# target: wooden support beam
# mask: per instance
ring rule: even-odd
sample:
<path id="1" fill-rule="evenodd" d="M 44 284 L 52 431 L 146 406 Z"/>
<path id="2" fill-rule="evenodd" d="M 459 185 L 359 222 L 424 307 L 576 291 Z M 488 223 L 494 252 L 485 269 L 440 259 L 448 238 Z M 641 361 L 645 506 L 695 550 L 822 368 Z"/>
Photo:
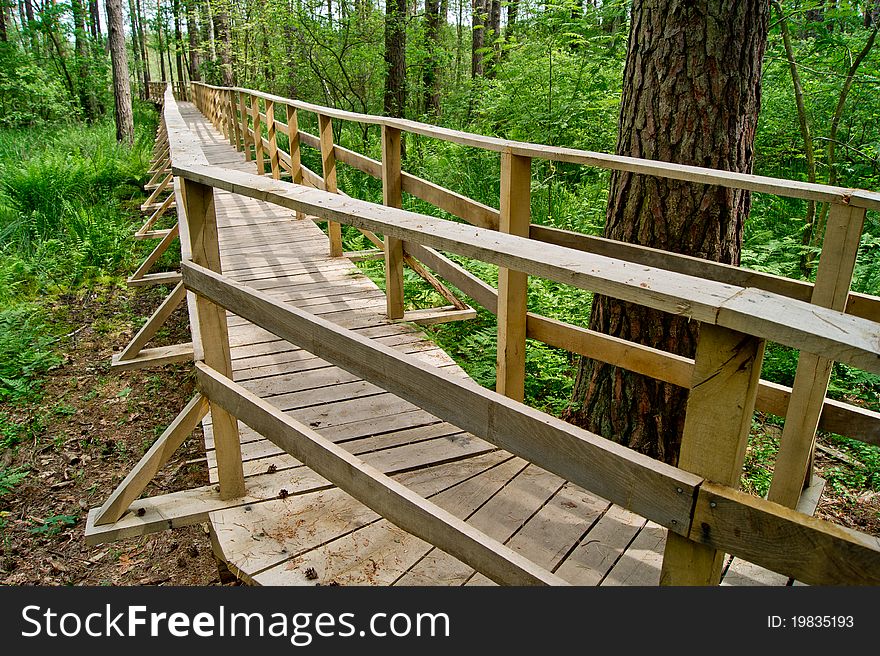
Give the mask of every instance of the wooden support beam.
<path id="1" fill-rule="evenodd" d="M 500 266 L 498 274 L 497 374 L 496 381 L 496 391 L 518 401 L 522 401 L 524 397 L 527 302 L 528 275 Z M 530 178 L 531 159 L 514 155 L 509 151 L 503 151 L 501 157 L 501 186 L 499 231 L 522 237 L 528 237 L 531 219 L 530 206 Z"/>
<path id="2" fill-rule="evenodd" d="M 318 114 L 324 190 L 330 193 L 337 193 L 337 178 L 332 121 L 328 116 Z M 341 225 L 337 222 L 330 220 L 327 227 L 330 244 L 330 257 L 341 257 L 343 252 L 341 230 Z"/>
<path id="3" fill-rule="evenodd" d="M 171 193 L 153 213 L 140 229 L 135 233 L 134 237 L 139 238 L 151 230 L 160 217 L 161 218 L 169 208 L 175 205 L 175 194 Z"/>
<path id="4" fill-rule="evenodd" d="M 117 354 L 112 357 L 111 369 L 115 371 L 140 369 L 174 363 L 192 361 L 194 356 L 193 343 L 189 342 L 181 344 L 146 349 L 142 349 L 138 355 L 129 360 L 120 360 Z"/>
<path id="5" fill-rule="evenodd" d="M 141 495 L 149 483 L 205 416 L 209 408 L 207 400 L 201 394 L 197 393 L 165 430 L 99 509 L 94 521 L 95 525 L 111 524 L 119 520 L 128 509 L 131 503 Z"/>
<path id="6" fill-rule="evenodd" d="M 500 584 L 519 585 L 567 585 L 564 581 L 416 493 L 294 419 L 227 378 L 199 363 L 197 367 L 198 384 L 204 393 L 289 454 L 392 523 L 463 561 Z"/>
<path id="7" fill-rule="evenodd" d="M 303 184 L 303 173 L 301 159 L 301 149 L 298 124 L 298 116 L 296 108 L 288 104 L 286 108 L 287 132 L 290 151 L 289 157 L 291 178 L 294 184 Z M 301 212 L 297 211 L 296 216 L 298 220 L 304 219 L 306 215 Z"/>
<path id="8" fill-rule="evenodd" d="M 401 171 L 401 135 L 399 130 L 383 126 L 381 131 L 382 135 L 382 172 L 383 204 L 390 207 L 402 208 Z M 385 245 L 386 311 L 388 319 L 402 318 L 404 314 L 404 285 L 403 264 L 404 256 L 403 241 L 386 235 Z"/>
<path id="9" fill-rule="evenodd" d="M 130 342 L 118 356 L 118 361 L 128 361 L 136 357 L 180 304 L 184 301 L 186 292 L 181 281 L 159 306 Z"/>
<path id="10" fill-rule="evenodd" d="M 252 156 L 250 146 L 251 141 L 247 107 L 246 102 L 246 95 L 243 91 L 238 93 L 239 101 L 239 110 L 240 116 L 242 141 L 240 150 L 244 151 L 246 161 L 252 161 Z"/>
<path id="11" fill-rule="evenodd" d="M 237 145 L 239 140 L 238 127 L 238 122 L 235 117 L 235 106 L 233 100 L 233 92 L 230 88 L 223 91 L 223 103 L 226 120 L 228 139 L 232 145 Z"/>
<path id="12" fill-rule="evenodd" d="M 159 196 L 171 182 L 173 176 L 170 172 L 162 182 L 152 193 L 148 198 L 141 206 L 141 210 L 144 211 L 151 209 Z M 160 203 L 158 207 L 162 206 Z"/>
<path id="13" fill-rule="evenodd" d="M 134 281 L 142 279 L 168 248 L 174 239 L 178 237 L 179 233 L 179 228 L 177 223 L 174 225 L 165 236 L 132 275 L 128 280 L 129 284 Z"/>
<path id="14" fill-rule="evenodd" d="M 273 101 L 266 101 L 267 133 L 267 137 L 269 156 L 271 174 L 274 179 L 280 179 L 280 167 L 277 142 L 275 115 L 275 107 Z"/>
<path id="15" fill-rule="evenodd" d="M 262 129 L 260 120 L 259 103 L 259 98 L 256 96 L 252 96 L 251 101 L 253 128 L 252 136 L 255 149 L 255 159 L 257 170 L 257 174 L 261 176 L 265 173 L 265 167 L 264 154 L 262 142 Z"/>
<path id="16" fill-rule="evenodd" d="M 802 491 L 809 481 L 816 432 L 822 412 L 833 365 L 832 359 L 802 351 L 799 359 L 770 489 L 767 496 L 769 500 L 791 508 L 796 507 Z M 865 217 L 865 209 L 834 204 L 830 206 L 824 242 L 810 303 L 842 312 L 846 307 Z"/>
<path id="17" fill-rule="evenodd" d="M 126 281 L 128 286 L 133 287 L 144 287 L 156 285 L 176 285 L 182 278 L 181 274 L 176 271 L 170 271 L 168 272 L 160 272 L 151 274 L 147 274 L 137 279 L 130 278 Z"/>
<path id="18" fill-rule="evenodd" d="M 184 194 L 191 249 L 191 262 L 218 272 L 221 268 L 214 199 L 214 191 L 211 187 L 188 181 L 184 181 Z M 225 499 L 243 496 L 245 490 L 239 434 L 236 419 L 221 408 L 211 404 L 211 410 L 221 496 Z M 205 364 L 225 375 L 232 376 L 232 371 L 228 332 L 225 311 L 202 296 L 197 296 L 196 301 L 196 312 Z"/>
<path id="19" fill-rule="evenodd" d="M 700 332 L 678 463 L 680 468 L 732 488 L 738 488 L 753 414 L 765 342 L 760 339 L 718 326 L 702 324 Z M 670 532 L 667 537 L 661 574 L 661 585 L 717 585 L 720 581 L 724 554 L 715 549 Z"/>

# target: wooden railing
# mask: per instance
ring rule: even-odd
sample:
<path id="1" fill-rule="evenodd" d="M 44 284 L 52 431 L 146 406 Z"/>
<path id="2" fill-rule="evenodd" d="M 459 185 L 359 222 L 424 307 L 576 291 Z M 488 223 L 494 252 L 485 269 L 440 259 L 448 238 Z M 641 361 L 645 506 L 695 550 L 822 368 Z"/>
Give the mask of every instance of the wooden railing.
<path id="1" fill-rule="evenodd" d="M 221 497 L 230 499 L 245 494 L 236 417 L 384 517 L 502 583 L 560 583 L 559 579 L 388 478 L 232 382 L 224 308 L 439 417 L 669 529 L 660 582 L 671 584 L 716 584 L 723 554 L 727 552 L 809 584 L 880 584 L 880 540 L 737 491 L 753 410 L 762 404 L 781 414 L 803 397 L 809 401 L 792 417 L 801 426 L 807 413 L 868 442 L 878 443 L 878 415 L 826 399 L 821 363 L 837 361 L 880 374 L 880 329 L 876 320 L 880 299 L 847 293 L 864 209 L 878 207 L 876 195 L 684 167 L 663 168 L 636 160 L 640 171 L 714 182 L 831 201 L 838 221 L 830 226 L 815 286 L 662 252 L 528 225 L 528 167 L 519 158 L 538 154 L 538 148 L 391 119 L 358 116 L 358 120 L 383 124 L 383 164 L 333 145 L 330 119 L 356 115 L 242 90 L 194 85 L 193 96 L 200 109 L 242 149 L 252 145 L 257 163 L 268 152 L 272 176 L 247 174 L 209 165 L 168 90 L 165 97 L 164 117 L 180 220 L 183 284 L 188 294 L 200 392 L 181 423 L 196 421 L 212 407 Z M 499 369 L 507 372 L 495 393 L 221 276 L 213 189 L 221 189 L 286 207 L 301 215 L 384 235 L 383 251 L 393 279 L 402 264 L 401 252 L 410 254 L 499 316 Z M 679 467 L 671 467 L 524 405 L 517 397 L 526 335 L 690 388 Z M 526 313 L 524 282 L 530 274 L 668 312 L 685 315 L 702 324 L 695 358 L 690 360 Z M 502 193 L 497 225 L 488 219 L 495 211 L 400 171 L 395 130 L 402 129 L 502 151 Z M 383 179 L 385 206 L 336 195 L 331 172 L 336 158 L 361 163 Z M 802 355 L 794 391 L 759 380 L 765 340 L 800 348 Z M 310 138 L 296 128 L 296 110 L 321 111 L 323 178 L 297 164 L 300 145 Z M 468 226 L 399 209 L 400 190 L 412 189 L 450 206 L 452 196 Z M 96 515 L 95 525 L 117 521 L 147 483 L 133 474 Z M 440 250 L 498 265 L 504 274 L 498 292 L 440 254 Z M 274 107 L 285 102 L 292 155 L 262 136 L 261 122 L 275 123 Z M 155 446 L 137 468 L 152 472 L 171 442 Z M 636 167 L 628 158 L 588 155 L 607 167 Z M 587 159 L 575 151 L 548 149 L 543 156 Z M 776 469 L 799 494 L 804 475 L 793 476 Z M 810 389 L 801 373 L 804 363 L 813 363 Z M 292 183 L 280 180 L 282 167 L 291 175 Z"/>

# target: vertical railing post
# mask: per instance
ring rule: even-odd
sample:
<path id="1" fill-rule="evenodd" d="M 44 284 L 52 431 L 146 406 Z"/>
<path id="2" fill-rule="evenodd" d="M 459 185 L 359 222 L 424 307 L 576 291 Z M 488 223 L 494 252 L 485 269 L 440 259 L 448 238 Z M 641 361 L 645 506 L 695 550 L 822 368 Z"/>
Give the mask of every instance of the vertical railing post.
<path id="1" fill-rule="evenodd" d="M 298 116 L 296 108 L 290 105 L 286 105 L 286 116 L 288 128 L 288 134 L 290 153 L 290 158 L 292 182 L 299 185 L 303 184 L 303 175 L 301 159 L 301 153 L 298 123 Z M 297 211 L 296 214 L 297 219 L 304 219 L 306 214 Z"/>
<path id="2" fill-rule="evenodd" d="M 267 129 L 268 134 L 267 136 L 269 152 L 269 158 L 271 173 L 274 179 L 280 179 L 280 162 L 278 153 L 276 127 L 275 115 L 274 110 L 275 106 L 273 101 L 265 100 L 266 111 Z"/>
<path id="3" fill-rule="evenodd" d="M 678 462 L 678 467 L 715 482 L 739 489 L 743 465 L 756 399 L 765 342 L 755 337 L 722 327 L 705 323 L 701 325 Z M 662 585 L 717 585 L 720 581 L 724 553 L 670 531 L 667 536 L 660 581 Z"/>
<path id="4" fill-rule="evenodd" d="M 213 187 L 183 179 L 183 195 L 191 252 L 192 262 L 217 272 L 221 271 L 217 225 Z M 217 464 L 221 498 L 229 499 L 243 496 L 245 491 L 241 451 L 237 420 L 217 404 L 211 403 L 212 428 Z M 196 296 L 196 309 L 205 364 L 228 377 L 232 378 L 232 371 L 226 314 L 224 310 L 201 296 Z"/>
<path id="5" fill-rule="evenodd" d="M 228 141 L 231 137 L 229 126 L 228 116 L 226 111 L 225 94 L 225 90 L 219 88 L 216 92 L 216 98 L 218 121 L 220 125 L 220 129 L 225 139 Z"/>
<path id="6" fill-rule="evenodd" d="M 319 125 L 320 145 L 322 161 L 322 171 L 326 192 L 337 193 L 337 177 L 332 120 L 328 117 L 318 113 Z M 330 257 L 341 257 L 343 254 L 341 232 L 341 225 L 333 221 L 328 221 L 328 233 L 330 245 Z"/>
<path id="7" fill-rule="evenodd" d="M 262 176 L 265 172 L 265 167 L 262 142 L 262 131 L 260 115 L 259 100 L 258 96 L 252 96 L 253 137 L 255 149 L 255 160 L 258 174 Z"/>
<path id="8" fill-rule="evenodd" d="M 400 208 L 402 204 L 401 165 L 401 133 L 399 129 L 382 125 L 382 171 L 383 203 L 388 206 Z M 385 254 L 386 298 L 387 318 L 392 319 L 401 319 L 404 315 L 404 277 L 403 266 L 404 252 L 402 240 L 386 235 L 384 245 Z"/>
<path id="9" fill-rule="evenodd" d="M 250 146 L 250 126 L 248 118 L 248 113 L 246 101 L 246 96 L 245 92 L 239 92 L 239 104 L 241 120 L 242 142 L 242 146 L 245 155 L 246 161 L 251 161 L 252 157 Z"/>
<path id="10" fill-rule="evenodd" d="M 235 106 L 232 100 L 232 91 L 229 87 L 223 90 L 223 103 L 226 114 L 226 123 L 229 142 L 237 146 L 239 136 L 237 129 L 238 123 L 235 118 Z"/>
<path id="11" fill-rule="evenodd" d="M 528 276 L 524 273 L 500 267 L 498 275 L 497 358 L 496 391 L 518 401 L 524 400 L 526 331 L 527 297 Z M 501 156 L 500 231 L 506 233 L 524 237 L 529 237 L 530 215 L 530 178 L 531 158 L 514 155 L 506 149 Z"/>
<path id="12" fill-rule="evenodd" d="M 817 429 L 834 361 L 801 351 L 780 441 L 780 446 L 768 495 L 769 500 L 795 509 L 805 484 L 809 484 L 812 457 Z M 813 304 L 841 311 L 846 307 L 865 217 L 865 209 L 835 203 L 830 206 L 826 227 L 826 232 L 811 299 Z"/>

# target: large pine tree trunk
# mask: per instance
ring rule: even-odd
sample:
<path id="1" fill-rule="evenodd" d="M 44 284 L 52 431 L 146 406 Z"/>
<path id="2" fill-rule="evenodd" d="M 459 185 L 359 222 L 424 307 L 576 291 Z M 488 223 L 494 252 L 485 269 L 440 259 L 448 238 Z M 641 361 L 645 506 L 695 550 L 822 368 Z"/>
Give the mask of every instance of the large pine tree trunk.
<path id="1" fill-rule="evenodd" d="M 761 63 L 766 44 L 768 2 L 706 0 L 634 0 L 619 124 L 617 154 L 750 173 L 753 162 L 753 144 L 760 101 Z M 615 171 L 612 175 L 605 231 L 605 237 L 738 265 L 744 222 L 750 209 L 750 195 L 746 192 Z M 566 413 L 566 419 L 657 458 L 672 463 L 677 460 L 688 392 L 683 389 L 591 360 L 582 359 L 575 384 L 572 409 Z M 685 316 L 674 316 L 596 295 L 589 322 L 592 329 L 692 358 L 697 337 L 697 324 Z"/>
<path id="2" fill-rule="evenodd" d="M 213 16 L 213 23 L 215 39 L 222 70 L 222 82 L 223 86 L 232 87 L 235 79 L 232 62 L 231 53 L 231 41 L 229 31 L 229 21 L 227 12 L 218 10 Z"/>
<path id="3" fill-rule="evenodd" d="M 405 24 L 406 18 L 406 0 L 386 0 L 385 41 L 385 56 L 386 72 L 384 94 L 384 112 L 387 116 L 402 117 L 405 108 L 406 96 Z"/>
<path id="4" fill-rule="evenodd" d="M 131 93 L 129 83 L 129 72 L 126 51 L 121 0 L 106 0 L 106 8 L 113 79 L 116 123 L 116 140 L 128 144 L 133 144 L 134 134 Z"/>

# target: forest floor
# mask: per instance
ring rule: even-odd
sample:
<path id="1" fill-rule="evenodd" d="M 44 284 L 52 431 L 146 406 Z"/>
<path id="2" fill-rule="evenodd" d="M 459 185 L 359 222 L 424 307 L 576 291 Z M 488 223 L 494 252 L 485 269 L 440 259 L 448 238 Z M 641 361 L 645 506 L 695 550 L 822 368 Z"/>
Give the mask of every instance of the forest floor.
<path id="1" fill-rule="evenodd" d="M 0 585 L 222 585 L 205 524 L 89 547 L 83 538 L 87 510 L 100 505 L 190 398 L 194 390 L 191 368 L 185 364 L 119 373 L 110 371 L 110 359 L 132 336 L 138 318 L 145 319 L 160 302 L 164 289 L 126 289 L 113 287 L 59 297 L 50 307 L 56 325 L 66 337 L 59 347 L 64 353 L 64 362 L 49 372 L 40 400 L 24 406 L 0 406 L 14 422 L 27 428 L 16 449 L 7 449 L 1 466 L 25 468 L 29 473 L 15 489 L 0 500 Z M 816 515 L 849 527 L 880 537 L 880 492 L 855 493 L 837 485 L 827 487 Z M 201 431 L 197 429 L 155 479 L 145 493 L 152 495 L 208 484 Z M 768 464 L 759 453 L 767 443 L 778 439 L 779 428 L 773 422 L 760 419 L 748 460 L 754 470 Z M 180 307 L 152 345 L 189 341 L 186 314 Z M 819 450 L 815 469 L 821 475 L 860 465 Z"/>
<path id="2" fill-rule="evenodd" d="M 217 585 L 221 583 L 206 526 L 198 525 L 93 547 L 86 545 L 83 531 L 88 510 L 101 504 L 195 392 L 189 365 L 176 365 L 124 372 L 110 371 L 111 356 L 132 339 L 136 317 L 147 318 L 162 299 L 164 288 L 106 288 L 59 297 L 48 308 L 65 339 L 58 345 L 65 355 L 62 364 L 49 372 L 39 402 L 1 408 L 28 431 L 15 450 L 7 449 L 5 466 L 25 468 L 29 473 L 13 491 L 1 499 L 0 585 Z M 201 431 L 199 427 L 174 455 L 146 491 L 150 496 L 203 485 L 208 483 Z M 179 308 L 151 345 L 178 343 L 190 340 L 184 307 Z"/>

